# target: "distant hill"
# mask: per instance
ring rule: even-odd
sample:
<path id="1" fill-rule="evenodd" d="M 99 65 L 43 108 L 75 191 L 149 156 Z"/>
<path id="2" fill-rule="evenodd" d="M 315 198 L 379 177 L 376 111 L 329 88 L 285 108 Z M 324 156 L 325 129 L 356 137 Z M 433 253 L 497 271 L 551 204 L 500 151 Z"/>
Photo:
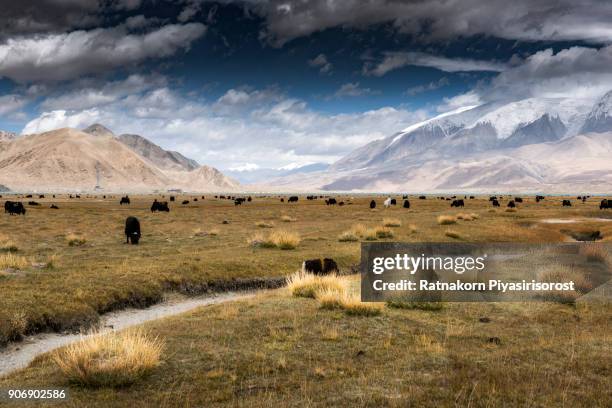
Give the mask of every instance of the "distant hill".
<path id="1" fill-rule="evenodd" d="M 159 167 L 166 170 L 185 170 L 190 171 L 198 168 L 199 164 L 195 160 L 187 158 L 178 152 L 172 151 L 167 151 L 143 137 L 139 135 L 131 134 L 123 134 L 118 137 L 118 140 L 143 157 L 149 160 L 154 164 Z"/>
<path id="2" fill-rule="evenodd" d="M 0 145 L 0 183 L 15 191 L 91 191 L 98 183 L 104 191 L 149 192 L 154 190 L 179 189 L 187 191 L 222 191 L 235 189 L 240 185 L 235 181 L 226 177 L 219 171 L 207 166 L 198 167 L 191 170 L 171 170 L 156 165 L 153 160 L 142 156 L 113 135 L 111 131 L 100 125 L 95 125 L 88 128 L 91 133 L 69 128 L 58 129 L 53 131 L 16 137 Z"/>

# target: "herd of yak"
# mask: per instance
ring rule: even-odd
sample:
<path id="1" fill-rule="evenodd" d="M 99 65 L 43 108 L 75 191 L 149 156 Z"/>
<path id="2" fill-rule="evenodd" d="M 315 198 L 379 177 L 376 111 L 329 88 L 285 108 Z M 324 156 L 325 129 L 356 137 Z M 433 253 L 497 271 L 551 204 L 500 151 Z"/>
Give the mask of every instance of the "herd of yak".
<path id="1" fill-rule="evenodd" d="M 126 243 L 138 244 L 141 236 L 139 219 L 130 215 L 126 220 L 125 227 Z M 318 273 L 327 273 L 338 266 L 331 260 L 326 259 L 322 262 L 318 260 L 307 261 L 306 269 Z M 6 200 L 4 204 L 5 213 L 12 215 L 26 215 L 26 209 L 22 202 Z M 155 199 L 151 206 L 151 212 L 170 212 L 168 202 Z M 252 202 L 252 197 L 238 197 L 221 195 L 214 198 L 232 200 L 236 206 L 246 202 Z M 454 196 L 450 198 L 444 197 L 437 197 L 441 200 L 451 201 L 450 207 L 465 207 L 466 195 L 462 200 Z M 515 197 L 507 202 L 507 208 L 515 208 L 517 203 L 523 203 L 522 197 Z M 612 209 L 612 199 L 602 199 L 600 203 L 600 209 Z M 345 203 L 334 198 L 325 198 L 325 204 L 343 206 Z M 385 208 L 397 205 L 397 199 L 389 197 L 383 203 Z M 500 207 L 499 197 L 492 196 L 488 199 L 494 207 Z M 130 205 L 130 199 L 127 195 L 120 199 L 119 205 Z M 410 202 L 407 195 L 403 195 L 403 208 L 410 208 Z M 288 204 L 298 202 L 299 196 L 290 196 L 287 200 Z M 567 199 L 563 199 L 561 203 L 563 207 L 572 207 L 572 202 Z M 584 202 L 591 196 L 577 196 L 577 200 Z M 306 200 L 314 200 L 325 197 L 309 195 Z M 377 205 L 376 200 L 371 200 L 369 207 L 373 210 Z M 535 199 L 536 203 L 544 200 L 544 196 L 536 195 Z M 40 206 L 38 202 L 29 200 L 28 205 L 33 206 Z M 183 205 L 189 204 L 190 200 L 182 200 Z M 50 209 L 60 209 L 56 205 L 52 204 Z M 419 200 L 425 200 L 427 196 L 419 196 Z M 170 201 L 175 201 L 175 196 L 170 196 Z M 198 201 L 198 198 L 193 198 L 193 201 Z M 475 199 L 473 195 L 468 199 Z M 31 198 L 32 194 L 25 197 Z M 38 198 L 44 198 L 43 194 Z M 81 198 L 77 194 L 75 198 Z M 282 197 L 281 202 L 286 201 Z"/>

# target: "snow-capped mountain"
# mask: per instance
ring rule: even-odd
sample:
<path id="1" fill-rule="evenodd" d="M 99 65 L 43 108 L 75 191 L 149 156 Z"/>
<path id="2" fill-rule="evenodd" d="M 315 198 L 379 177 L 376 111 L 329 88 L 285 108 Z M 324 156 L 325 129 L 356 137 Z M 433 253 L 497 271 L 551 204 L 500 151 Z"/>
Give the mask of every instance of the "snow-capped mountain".
<path id="1" fill-rule="evenodd" d="M 610 91 L 596 104 L 588 115 L 582 127 L 582 133 L 595 132 L 603 132 L 612 129 L 612 91 Z"/>
<path id="2" fill-rule="evenodd" d="M 532 98 L 509 102 L 494 102 L 458 109 L 410 126 L 400 132 L 357 149 L 331 166 L 329 170 L 299 178 L 287 178 L 273 182 L 287 189 L 291 186 L 299 186 L 303 189 L 378 191 L 433 191 L 437 190 L 492 191 L 612 191 L 612 121 L 610 115 L 612 104 L 612 91 L 594 104 L 592 100 L 562 98 Z"/>

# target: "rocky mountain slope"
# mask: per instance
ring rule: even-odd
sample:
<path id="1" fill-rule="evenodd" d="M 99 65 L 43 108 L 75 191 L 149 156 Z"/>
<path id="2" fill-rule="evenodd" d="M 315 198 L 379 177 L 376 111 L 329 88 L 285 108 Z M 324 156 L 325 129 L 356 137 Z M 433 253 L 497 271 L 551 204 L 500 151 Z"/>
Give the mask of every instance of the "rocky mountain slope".
<path id="1" fill-rule="evenodd" d="M 159 166 L 154 163 L 159 157 L 154 155 L 152 159 L 142 156 L 101 125 L 94 125 L 87 128 L 87 132 L 69 128 L 65 128 L 39 134 L 14 137 L 0 145 L 0 183 L 15 191 L 93 191 L 97 184 L 104 191 L 127 192 L 148 192 L 156 190 L 179 189 L 186 191 L 223 191 L 236 189 L 239 184 L 215 169 L 205 166 L 184 170 L 179 166 L 173 167 Z M 149 146 L 150 151 L 158 152 L 163 149 L 145 140 L 142 144 Z M 194 163 L 186 159 L 186 163 Z"/>
<path id="2" fill-rule="evenodd" d="M 612 192 L 612 115 L 612 91 L 594 104 L 591 100 L 544 98 L 532 98 L 504 103 L 497 102 L 465 107 L 410 126 L 402 131 L 383 139 L 374 141 L 352 152 L 331 166 L 327 171 L 272 180 L 268 185 L 287 190 L 396 191 L 420 192 L 431 191 L 473 191 Z"/>

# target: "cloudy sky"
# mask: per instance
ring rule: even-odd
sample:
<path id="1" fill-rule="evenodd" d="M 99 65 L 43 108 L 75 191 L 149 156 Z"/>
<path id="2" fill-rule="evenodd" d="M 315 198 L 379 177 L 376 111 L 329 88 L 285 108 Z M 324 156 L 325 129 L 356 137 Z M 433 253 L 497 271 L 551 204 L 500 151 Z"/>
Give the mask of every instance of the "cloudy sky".
<path id="1" fill-rule="evenodd" d="M 612 87 L 612 3 L 606 1 L 498 0 L 260 0 L 225 1 L 183 0 L 21 0 L 2 5 L 0 16 L 0 129 L 26 134 L 67 126 L 80 128 L 98 121 L 118 133 L 138 133 L 163 146 L 222 169 L 290 168 L 311 163 L 331 163 L 358 146 L 390 134 L 440 112 L 499 99 L 539 97 L 572 97 L 597 98 Z"/>

